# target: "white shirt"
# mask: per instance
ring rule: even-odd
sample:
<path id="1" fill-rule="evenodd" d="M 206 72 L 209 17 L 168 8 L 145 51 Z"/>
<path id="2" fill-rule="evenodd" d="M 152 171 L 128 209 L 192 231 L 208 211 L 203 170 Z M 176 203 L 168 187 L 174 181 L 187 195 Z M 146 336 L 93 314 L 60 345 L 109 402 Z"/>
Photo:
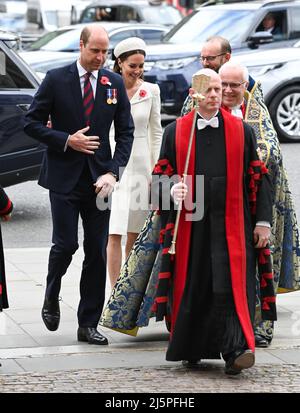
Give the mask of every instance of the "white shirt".
<path id="1" fill-rule="evenodd" d="M 84 91 L 84 85 L 85 79 L 84 77 L 87 72 L 86 69 L 83 68 L 80 63 L 78 59 L 77 62 L 76 62 L 80 80 L 80 84 L 82 93 L 82 97 L 83 97 Z M 90 81 L 93 91 L 93 95 L 95 99 L 97 85 L 98 75 L 98 70 L 91 72 Z M 68 142 L 70 135 L 69 135 L 64 148 L 64 152 L 66 151 L 68 146 Z"/>
<path id="2" fill-rule="evenodd" d="M 77 67 L 79 75 L 80 80 L 80 84 L 82 93 L 82 97 L 83 97 L 84 89 L 84 85 L 85 79 L 84 77 L 87 72 L 86 69 L 83 68 L 80 63 L 78 59 L 77 62 Z M 94 70 L 96 71 L 91 72 L 90 80 L 93 91 L 94 98 L 95 98 L 96 92 L 97 83 L 98 77 L 98 70 Z"/>

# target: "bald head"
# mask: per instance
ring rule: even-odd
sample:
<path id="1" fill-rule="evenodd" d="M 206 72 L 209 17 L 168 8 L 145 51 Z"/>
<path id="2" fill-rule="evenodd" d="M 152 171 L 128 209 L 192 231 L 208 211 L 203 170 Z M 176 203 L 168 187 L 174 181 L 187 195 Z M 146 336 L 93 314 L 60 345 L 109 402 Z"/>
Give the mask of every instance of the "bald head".
<path id="1" fill-rule="evenodd" d="M 246 67 L 241 65 L 238 63 L 230 61 L 230 62 L 224 64 L 220 69 L 219 73 L 221 78 L 222 84 L 223 93 L 222 102 L 226 107 L 232 108 L 239 105 L 243 102 L 244 95 L 249 83 L 248 79 L 249 79 L 248 71 Z"/>
<path id="2" fill-rule="evenodd" d="M 86 45 L 90 39 L 90 37 L 102 38 L 106 38 L 108 42 L 109 40 L 108 35 L 106 31 L 101 25 L 95 23 L 85 26 L 83 29 L 80 36 L 80 41 L 82 41 L 84 45 Z"/>
<path id="3" fill-rule="evenodd" d="M 104 64 L 106 59 L 109 46 L 109 40 L 108 35 L 106 31 L 101 25 L 97 24 L 90 24 L 83 29 L 81 33 L 80 40 L 80 63 L 87 71 L 91 72 L 95 70 L 99 70 Z"/>
<path id="4" fill-rule="evenodd" d="M 232 61 L 226 63 L 220 68 L 219 73 L 221 77 L 230 74 L 236 74 L 241 79 L 248 82 L 249 78 L 248 68 L 236 62 Z"/>

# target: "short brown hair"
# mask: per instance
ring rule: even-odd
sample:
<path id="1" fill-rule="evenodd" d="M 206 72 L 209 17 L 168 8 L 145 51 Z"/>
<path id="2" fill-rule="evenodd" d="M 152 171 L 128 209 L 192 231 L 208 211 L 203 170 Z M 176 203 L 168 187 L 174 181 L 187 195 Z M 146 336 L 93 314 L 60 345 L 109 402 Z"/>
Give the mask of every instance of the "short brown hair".
<path id="1" fill-rule="evenodd" d="M 89 28 L 88 27 L 84 27 L 82 31 L 80 37 L 80 41 L 81 39 L 85 47 L 88 42 L 89 38 L 91 34 L 91 32 Z"/>
<path id="2" fill-rule="evenodd" d="M 214 35 L 215 36 L 211 36 L 205 40 L 207 41 L 205 42 L 215 42 L 213 41 L 219 42 L 222 54 L 223 53 L 232 53 L 232 49 L 230 44 L 228 40 L 222 36 Z"/>

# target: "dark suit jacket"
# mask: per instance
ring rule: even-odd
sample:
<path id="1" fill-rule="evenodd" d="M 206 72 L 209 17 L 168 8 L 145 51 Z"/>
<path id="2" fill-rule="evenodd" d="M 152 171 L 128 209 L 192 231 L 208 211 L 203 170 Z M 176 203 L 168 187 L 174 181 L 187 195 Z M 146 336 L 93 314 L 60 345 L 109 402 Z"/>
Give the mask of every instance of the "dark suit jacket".
<path id="1" fill-rule="evenodd" d="M 282 32 L 280 28 L 281 27 L 275 26 L 272 31 L 271 34 L 274 36 L 282 35 Z"/>
<path id="2" fill-rule="evenodd" d="M 91 117 L 90 129 L 86 134 L 100 136 L 100 147 L 96 150 L 94 155 L 88 155 L 74 150 L 69 147 L 64 153 L 65 146 L 68 136 L 85 127 L 81 87 L 76 62 L 71 65 L 49 71 L 34 98 L 30 108 L 25 118 L 24 130 L 30 136 L 45 144 L 47 147 L 39 179 L 39 184 L 48 189 L 61 193 L 68 193 L 73 189 L 78 181 L 86 161 L 88 161 L 93 180 L 96 181 L 98 177 L 110 171 L 119 176 L 119 168 L 126 166 L 129 158 L 133 141 L 134 126 L 130 111 L 130 105 L 121 76 L 104 69 L 99 70 L 94 107 Z M 114 121 L 116 134 L 116 146 L 113 159 L 109 141 L 109 132 L 112 121 Z M 117 104 L 107 104 L 107 88 L 117 89 Z M 111 84 L 102 85 L 101 76 L 106 76 Z M 46 127 L 49 116 L 51 116 L 52 128 Z"/>

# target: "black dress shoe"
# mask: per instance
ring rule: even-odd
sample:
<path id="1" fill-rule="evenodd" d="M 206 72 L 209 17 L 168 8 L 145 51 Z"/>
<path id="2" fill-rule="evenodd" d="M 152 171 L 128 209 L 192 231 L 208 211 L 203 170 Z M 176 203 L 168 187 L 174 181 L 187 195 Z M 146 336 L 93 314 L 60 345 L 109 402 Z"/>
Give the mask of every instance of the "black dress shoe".
<path id="1" fill-rule="evenodd" d="M 235 375 L 240 374 L 243 369 L 245 369 L 249 368 L 253 366 L 255 362 L 255 358 L 254 353 L 250 350 L 238 350 L 240 351 L 235 351 L 231 357 L 226 361 L 225 368 L 225 373 L 229 375 Z"/>
<path id="2" fill-rule="evenodd" d="M 42 309 L 41 313 L 43 321 L 46 326 L 48 330 L 53 331 L 57 330 L 59 325 L 60 319 L 60 314 L 59 301 L 58 299 L 50 301 L 46 296 L 45 299 Z"/>
<path id="3" fill-rule="evenodd" d="M 79 327 L 78 330 L 77 335 L 78 341 L 88 342 L 90 344 L 104 345 L 108 345 L 108 341 L 106 337 L 99 333 L 96 328 L 90 327 Z"/>
<path id="4" fill-rule="evenodd" d="M 183 360 L 182 363 L 182 365 L 186 368 L 192 369 L 196 369 L 200 367 L 201 360 Z"/>
<path id="5" fill-rule="evenodd" d="M 255 334 L 255 347 L 262 348 L 267 348 L 271 344 L 271 340 L 269 340 L 261 335 L 259 334 Z"/>

